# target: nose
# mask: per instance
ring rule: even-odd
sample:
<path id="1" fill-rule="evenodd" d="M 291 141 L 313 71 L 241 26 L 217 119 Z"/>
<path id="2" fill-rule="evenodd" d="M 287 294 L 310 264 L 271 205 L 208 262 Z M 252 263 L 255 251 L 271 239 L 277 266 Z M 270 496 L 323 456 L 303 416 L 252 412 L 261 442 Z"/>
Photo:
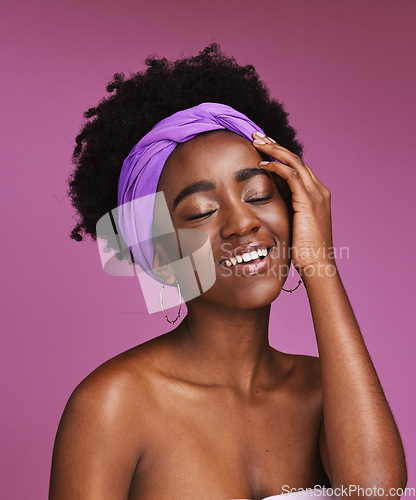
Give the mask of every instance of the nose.
<path id="1" fill-rule="evenodd" d="M 237 200 L 233 203 L 230 199 L 223 213 L 223 221 L 221 231 L 222 238 L 228 238 L 232 236 L 243 236 L 252 232 L 257 232 L 261 225 L 261 223 L 250 204 L 241 200 Z"/>

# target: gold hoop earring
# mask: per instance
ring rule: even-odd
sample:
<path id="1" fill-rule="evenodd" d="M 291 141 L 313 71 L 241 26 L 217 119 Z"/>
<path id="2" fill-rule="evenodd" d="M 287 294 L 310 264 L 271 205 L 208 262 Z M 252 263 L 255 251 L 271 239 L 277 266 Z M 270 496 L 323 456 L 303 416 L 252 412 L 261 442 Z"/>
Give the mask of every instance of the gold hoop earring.
<path id="1" fill-rule="evenodd" d="M 163 308 L 163 292 L 165 284 L 165 281 L 163 284 L 160 293 L 160 298 L 161 308 L 166 320 L 170 323 L 174 324 L 180 316 L 181 306 L 182 301 L 181 300 L 181 293 L 179 283 L 176 279 L 175 283 L 177 287 L 179 296 L 179 309 L 176 318 L 173 320 L 169 320 Z"/>
<path id="2" fill-rule="evenodd" d="M 298 288 L 299 288 L 299 287 L 302 282 L 302 280 L 299 280 L 298 284 L 295 288 L 287 290 L 282 287 L 282 290 L 286 292 L 292 293 L 294 291 Z"/>

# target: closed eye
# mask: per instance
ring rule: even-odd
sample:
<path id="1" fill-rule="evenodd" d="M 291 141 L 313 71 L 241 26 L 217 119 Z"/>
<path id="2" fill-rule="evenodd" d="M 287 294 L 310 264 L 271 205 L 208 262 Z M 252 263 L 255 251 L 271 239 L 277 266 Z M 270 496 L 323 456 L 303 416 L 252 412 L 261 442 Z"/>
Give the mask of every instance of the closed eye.
<path id="1" fill-rule="evenodd" d="M 269 195 L 262 198 L 259 198 L 247 200 L 249 202 L 255 202 L 266 201 L 272 198 L 272 195 Z"/>
<path id="2" fill-rule="evenodd" d="M 202 214 L 198 214 L 191 216 L 187 217 L 188 222 L 189 221 L 199 219 L 207 216 L 215 212 L 216 210 L 210 212 Z"/>
<path id="3" fill-rule="evenodd" d="M 199 219 L 206 217 L 216 212 L 216 210 L 214 210 L 209 212 L 200 214 L 193 215 L 188 217 L 187 218 L 188 221 Z M 247 200 L 247 201 L 251 203 L 254 202 L 254 203 L 259 202 L 270 200 L 272 198 L 272 194 L 264 197 Z"/>

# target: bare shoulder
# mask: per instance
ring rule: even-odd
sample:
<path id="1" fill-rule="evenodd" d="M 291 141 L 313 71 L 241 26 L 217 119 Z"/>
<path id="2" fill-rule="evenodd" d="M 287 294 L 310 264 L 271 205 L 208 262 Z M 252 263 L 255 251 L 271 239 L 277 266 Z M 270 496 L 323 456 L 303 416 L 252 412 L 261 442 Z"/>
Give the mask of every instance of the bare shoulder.
<path id="1" fill-rule="evenodd" d="M 152 403 L 151 365 L 148 361 L 148 353 L 157 342 L 148 342 L 118 355 L 104 363 L 87 376 L 73 391 L 65 408 L 58 427 L 52 459 L 50 498 L 84 498 L 86 490 L 93 493 L 94 498 L 105 498 L 109 490 L 114 491 L 114 498 L 127 498 L 131 479 L 146 446 L 146 426 L 149 421 L 149 413 Z"/>
<path id="2" fill-rule="evenodd" d="M 165 334 L 130 349 L 108 360 L 93 371 L 76 387 L 70 397 L 65 411 L 75 410 L 90 411 L 95 418 L 105 419 L 109 422 L 120 422 L 128 417 L 139 418 L 146 415 L 146 411 L 152 400 L 152 378 L 154 371 L 152 360 L 163 355 L 166 338 Z"/>
<path id="3" fill-rule="evenodd" d="M 148 369 L 147 359 L 144 346 L 137 346 L 113 357 L 102 364 L 92 371 L 74 390 L 69 400 L 87 397 L 93 402 L 98 402 L 109 398 L 113 399 L 115 406 L 128 402 L 128 398 L 130 390 L 139 391 L 144 388 Z"/>

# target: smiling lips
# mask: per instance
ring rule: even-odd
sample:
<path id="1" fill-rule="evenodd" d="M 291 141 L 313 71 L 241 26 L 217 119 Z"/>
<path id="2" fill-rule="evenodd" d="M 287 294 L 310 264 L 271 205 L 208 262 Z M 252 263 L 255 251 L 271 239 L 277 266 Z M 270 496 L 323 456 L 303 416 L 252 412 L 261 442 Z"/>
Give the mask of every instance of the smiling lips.
<path id="1" fill-rule="evenodd" d="M 220 262 L 220 266 L 221 265 L 229 267 L 235 266 L 239 264 L 244 264 L 252 261 L 258 259 L 263 260 L 269 253 L 272 247 L 266 248 L 268 247 L 261 247 L 253 250 L 237 254 L 224 260 Z"/>

